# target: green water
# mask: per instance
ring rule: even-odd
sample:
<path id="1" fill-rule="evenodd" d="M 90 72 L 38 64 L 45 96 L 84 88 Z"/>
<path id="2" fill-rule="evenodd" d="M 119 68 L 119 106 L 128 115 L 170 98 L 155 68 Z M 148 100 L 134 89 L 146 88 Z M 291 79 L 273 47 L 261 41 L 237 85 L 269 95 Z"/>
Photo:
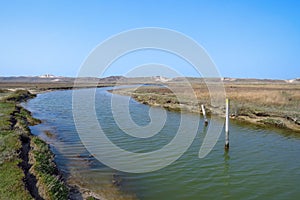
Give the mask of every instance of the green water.
<path id="1" fill-rule="evenodd" d="M 265 129 L 231 121 L 230 132 L 230 152 L 224 152 L 224 133 L 208 156 L 202 159 L 198 158 L 199 149 L 206 131 L 202 118 L 199 123 L 198 133 L 193 143 L 181 158 L 172 164 L 158 171 L 139 174 L 132 174 L 115 171 L 105 166 L 90 155 L 83 146 L 77 134 L 72 115 L 72 91 L 56 91 L 38 95 L 39 96 L 24 105 L 33 112 L 34 116 L 43 120 L 42 124 L 31 128 L 33 133 L 48 141 L 56 155 L 56 161 L 59 167 L 69 179 L 79 182 L 86 187 L 101 193 L 111 182 L 112 175 L 117 174 L 122 180 L 120 187 L 125 192 L 134 194 L 140 199 L 150 200 L 203 199 L 300 199 L 300 135 L 292 132 Z M 162 148 L 175 136 L 181 117 L 179 113 L 167 112 L 166 124 L 160 133 L 148 139 L 138 139 L 129 137 L 123 134 L 114 121 L 110 110 L 111 94 L 107 92 L 107 88 L 97 89 L 96 100 L 97 116 L 102 127 L 108 133 L 110 140 L 125 149 L 136 152 L 151 151 Z M 130 112 L 133 120 L 140 125 L 146 125 L 150 121 L 148 113 L 149 107 L 130 100 Z M 185 114 L 192 120 L 198 120 L 199 116 L 191 114 Z M 49 130 L 53 132 L 53 136 L 49 137 L 42 131 Z M 125 98 L 121 95 L 116 98 Z M 92 127 L 88 131 L 94 131 Z"/>

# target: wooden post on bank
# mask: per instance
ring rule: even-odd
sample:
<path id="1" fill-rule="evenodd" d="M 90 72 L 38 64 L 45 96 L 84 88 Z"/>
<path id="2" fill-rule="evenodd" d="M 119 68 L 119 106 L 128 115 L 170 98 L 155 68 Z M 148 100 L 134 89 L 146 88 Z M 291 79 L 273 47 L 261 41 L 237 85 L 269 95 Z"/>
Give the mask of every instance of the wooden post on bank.
<path id="1" fill-rule="evenodd" d="M 201 104 L 202 113 L 204 118 L 204 125 L 207 126 L 208 125 L 208 121 L 206 115 L 205 108 L 203 104 Z"/>
<path id="2" fill-rule="evenodd" d="M 226 99 L 226 113 L 225 128 L 225 150 L 228 150 L 229 148 L 229 99 Z"/>

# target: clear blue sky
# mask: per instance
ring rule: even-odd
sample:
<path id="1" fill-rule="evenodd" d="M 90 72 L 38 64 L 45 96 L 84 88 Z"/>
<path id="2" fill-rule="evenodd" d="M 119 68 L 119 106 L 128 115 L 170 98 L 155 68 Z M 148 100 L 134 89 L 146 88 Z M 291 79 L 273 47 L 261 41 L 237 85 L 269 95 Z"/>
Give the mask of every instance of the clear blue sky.
<path id="1" fill-rule="evenodd" d="M 0 65 L 1 71 L 0 76 L 39 75 L 48 73 L 65 76 L 76 76 L 80 66 L 91 50 L 101 42 L 110 36 L 129 29 L 145 27 L 162 27 L 176 30 L 190 36 L 205 48 L 216 64 L 222 76 L 228 77 L 263 78 L 272 78 L 287 79 L 300 77 L 300 1 L 255 0 L 247 1 L 209 1 L 194 0 L 196 1 L 152 0 L 127 1 L 75 0 L 66 1 L 60 0 L 43 0 L 29 1 L 1 0 L 0 5 Z M 131 64 L 127 58 L 117 66 L 110 70 L 106 75 L 122 74 L 124 69 Z M 193 72 L 174 60 L 168 63 L 174 63 L 174 68 L 188 76 L 199 76 Z M 149 59 L 149 54 L 147 59 L 143 60 L 143 56 L 136 56 L 140 59 L 140 64 Z M 153 62 L 161 61 L 159 55 Z M 165 56 L 165 61 L 172 58 L 172 56 Z"/>

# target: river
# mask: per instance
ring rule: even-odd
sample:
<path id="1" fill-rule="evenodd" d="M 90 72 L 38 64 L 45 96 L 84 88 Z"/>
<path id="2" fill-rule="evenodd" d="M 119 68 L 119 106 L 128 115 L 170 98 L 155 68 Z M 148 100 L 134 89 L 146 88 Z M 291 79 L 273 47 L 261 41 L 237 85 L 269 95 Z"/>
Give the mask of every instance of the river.
<path id="1" fill-rule="evenodd" d="M 203 159 L 198 158 L 199 151 L 206 129 L 203 125 L 203 121 L 201 117 L 197 135 L 189 149 L 174 163 L 160 170 L 147 173 L 136 174 L 120 172 L 107 167 L 90 155 L 81 142 L 75 127 L 72 111 L 72 90 L 56 91 L 41 94 L 23 105 L 32 112 L 33 116 L 42 120 L 42 124 L 31 127 L 32 134 L 39 136 L 50 144 L 51 148 L 55 155 L 55 161 L 69 182 L 85 187 L 108 198 L 112 197 L 117 192 L 111 187 L 112 177 L 122 180 L 119 187 L 123 191 L 123 195 L 129 197 L 133 194 L 139 199 L 146 200 L 186 199 L 190 200 L 209 199 L 300 199 L 300 135 L 289 131 L 282 131 L 274 129 L 267 129 L 251 125 L 239 123 L 234 121 L 230 121 L 230 152 L 224 152 L 224 132 L 211 152 Z M 97 88 L 95 100 L 96 113 L 102 128 L 111 134 L 109 138 L 120 147 L 135 152 L 152 151 L 163 147 L 175 136 L 181 117 L 180 113 L 166 111 L 167 119 L 164 127 L 159 134 L 147 139 L 139 139 L 126 136 L 114 121 L 109 106 L 112 94 L 107 92 L 108 88 Z M 147 125 L 150 120 L 148 113 L 150 107 L 130 99 L 130 112 L 134 121 L 140 125 Z M 199 115 L 185 113 L 192 120 L 198 121 Z M 83 92 L 92 89 L 82 89 Z M 121 99 L 125 97 L 115 96 Z"/>

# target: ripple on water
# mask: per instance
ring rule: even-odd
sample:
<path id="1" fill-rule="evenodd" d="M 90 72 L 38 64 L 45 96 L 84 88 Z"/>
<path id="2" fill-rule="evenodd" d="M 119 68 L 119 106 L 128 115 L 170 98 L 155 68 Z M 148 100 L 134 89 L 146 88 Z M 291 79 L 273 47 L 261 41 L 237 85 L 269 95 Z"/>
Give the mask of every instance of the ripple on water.
<path id="1" fill-rule="evenodd" d="M 228 153 L 224 153 L 224 133 L 210 154 L 202 159 L 198 159 L 198 154 L 205 130 L 200 121 L 199 133 L 194 142 L 187 152 L 173 164 L 158 171 L 141 174 L 129 174 L 115 171 L 105 166 L 91 156 L 81 143 L 76 131 L 72 115 L 72 91 L 57 91 L 39 95 L 25 105 L 36 117 L 43 119 L 44 123 L 31 129 L 33 133 L 42 137 L 50 143 L 55 153 L 58 166 L 69 176 L 69 180 L 75 181 L 85 187 L 104 193 L 108 191 L 115 194 L 115 191 L 111 191 L 112 175 L 117 174 L 122 177 L 122 189 L 136 194 L 141 199 L 149 200 L 182 199 L 196 200 L 203 199 L 298 199 L 300 195 L 299 187 L 300 183 L 300 138 L 292 133 L 279 133 L 272 130 L 265 130 L 259 127 L 242 125 L 232 122 L 230 128 L 230 149 Z M 163 133 L 151 138 L 151 142 L 146 142 L 128 137 L 118 129 L 107 106 L 110 102 L 111 95 L 105 92 L 105 88 L 97 89 L 96 100 L 97 119 L 101 121 L 101 125 L 107 132 L 110 138 L 119 145 L 138 152 L 148 151 L 161 148 L 173 138 L 176 133 L 180 119 L 179 113 L 167 112 L 169 119 Z M 144 124 L 149 120 L 148 112 L 149 107 L 135 102 L 130 107 L 138 124 Z M 41 133 L 45 130 L 50 130 L 54 127 L 55 138 L 49 138 Z M 82 115 L 89 115 L 82 109 Z M 96 127 L 91 127 L 89 131 L 93 131 Z"/>

